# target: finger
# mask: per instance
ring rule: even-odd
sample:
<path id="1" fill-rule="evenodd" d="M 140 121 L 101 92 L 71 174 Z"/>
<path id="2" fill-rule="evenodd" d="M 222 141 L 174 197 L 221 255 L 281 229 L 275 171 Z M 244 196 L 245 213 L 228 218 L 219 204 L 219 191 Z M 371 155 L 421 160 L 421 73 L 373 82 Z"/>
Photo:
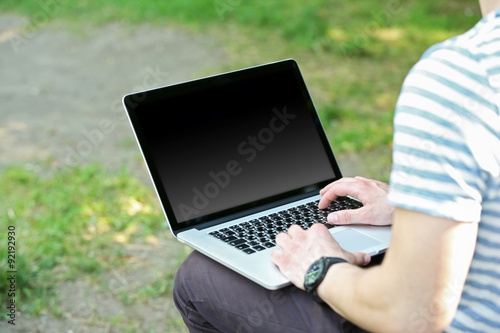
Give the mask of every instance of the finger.
<path id="1" fill-rule="evenodd" d="M 335 239 L 329 232 L 327 228 L 323 224 L 319 223 L 311 226 L 310 231 L 316 233 L 316 239 L 320 242 L 323 237 L 326 237 L 331 245 L 334 243 L 338 246 L 338 251 L 343 254 L 339 256 L 344 258 L 350 263 L 359 266 L 363 266 L 367 264 L 371 261 L 371 257 L 367 253 L 361 252 L 350 252 L 341 248 L 337 241 Z"/>
<path id="2" fill-rule="evenodd" d="M 335 183 L 325 192 L 323 194 L 318 205 L 319 209 L 324 209 L 328 207 L 329 204 L 339 196 L 347 196 L 347 195 L 355 197 L 359 197 L 359 185 L 355 182 L 338 182 L 340 183 Z"/>
<path id="3" fill-rule="evenodd" d="M 330 188 L 336 184 L 346 182 L 354 182 L 355 180 L 355 178 L 348 177 L 344 177 L 340 179 L 327 185 L 322 189 L 320 190 L 320 194 L 322 194 L 328 190 Z"/>
<path id="4" fill-rule="evenodd" d="M 274 248 L 273 250 L 272 248 L 270 255 L 272 262 L 278 266 L 280 266 L 283 258 L 283 252 L 282 250 L 278 248 Z"/>
<path id="5" fill-rule="evenodd" d="M 326 233 L 331 236 L 331 235 L 329 232 L 327 227 L 321 223 L 316 223 L 312 225 L 311 225 L 309 229 L 312 232 Z"/>
<path id="6" fill-rule="evenodd" d="M 334 183 L 333 181 L 332 183 L 330 183 L 324 187 L 318 192 L 321 194 L 322 194 L 328 190 Z"/>
<path id="7" fill-rule="evenodd" d="M 342 211 L 338 211 L 330 213 L 327 217 L 327 221 L 331 224 L 337 225 L 340 224 L 352 224 L 356 223 L 355 219 L 353 217 L 353 212 L 355 211 L 347 210 L 340 210 Z"/>
<path id="8" fill-rule="evenodd" d="M 336 243 L 340 248 L 340 246 L 333 236 L 330 234 L 329 230 L 324 224 L 320 223 L 316 223 L 312 225 L 311 226 L 307 231 L 308 232 L 312 233 L 312 234 L 314 238 L 313 239 L 317 242 L 322 242 L 320 241 L 325 240 L 329 243 Z"/>
<path id="9" fill-rule="evenodd" d="M 327 221 L 331 224 L 337 225 L 348 224 L 361 224 L 359 223 L 365 224 L 371 222 L 366 219 L 366 213 L 369 208 L 365 206 L 357 209 L 345 210 L 336 211 L 331 213 L 327 216 Z"/>
<path id="10" fill-rule="evenodd" d="M 287 232 L 288 232 L 288 235 L 292 238 L 299 236 L 302 231 L 303 233 L 304 229 L 302 227 L 296 224 L 290 226 Z"/>
<path id="11" fill-rule="evenodd" d="M 348 256 L 349 258 L 349 260 L 348 260 L 351 264 L 359 266 L 364 266 L 370 263 L 371 259 L 371 256 L 366 253 L 362 252 L 350 252 Z"/>
<path id="12" fill-rule="evenodd" d="M 287 233 L 283 232 L 279 232 L 275 238 L 276 246 L 277 244 L 280 248 L 284 248 L 286 245 L 286 243 L 290 241 L 290 237 Z"/>
<path id="13" fill-rule="evenodd" d="M 318 208 L 320 209 L 324 209 L 328 207 L 332 201 L 336 199 L 338 196 L 331 188 L 330 189 L 322 194 L 322 196 L 318 204 Z"/>
<path id="14" fill-rule="evenodd" d="M 322 196 L 326 191 L 328 191 L 331 186 L 333 186 L 334 183 L 331 183 L 329 184 L 320 190 L 319 192 Z"/>

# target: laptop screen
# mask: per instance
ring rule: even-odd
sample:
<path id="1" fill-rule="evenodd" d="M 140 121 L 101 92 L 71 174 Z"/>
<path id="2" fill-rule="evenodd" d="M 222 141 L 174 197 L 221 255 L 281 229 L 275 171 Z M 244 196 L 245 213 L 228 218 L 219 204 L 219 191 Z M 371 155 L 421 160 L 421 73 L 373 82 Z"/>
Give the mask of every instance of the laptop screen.
<path id="1" fill-rule="evenodd" d="M 279 62 L 184 83 L 126 96 L 124 102 L 157 190 L 172 228 L 176 230 L 186 226 L 218 219 L 231 218 L 260 206 L 270 205 L 274 202 L 320 189 L 324 185 L 341 176 L 311 100 L 297 66 L 293 60 Z"/>

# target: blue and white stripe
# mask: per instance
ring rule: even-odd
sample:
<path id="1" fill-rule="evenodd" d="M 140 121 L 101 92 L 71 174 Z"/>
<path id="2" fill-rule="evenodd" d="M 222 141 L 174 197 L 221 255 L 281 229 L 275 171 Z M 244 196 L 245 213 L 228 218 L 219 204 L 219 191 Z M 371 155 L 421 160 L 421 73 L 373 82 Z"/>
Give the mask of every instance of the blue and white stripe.
<path id="1" fill-rule="evenodd" d="M 409 73 L 404 83 L 396 109 L 394 128 L 393 166 L 389 202 L 395 206 L 465 222 L 479 222 L 478 238 L 473 259 L 455 318 L 447 332 L 500 332 L 500 76 L 500 9 L 486 17 L 467 33 L 431 47 Z"/>

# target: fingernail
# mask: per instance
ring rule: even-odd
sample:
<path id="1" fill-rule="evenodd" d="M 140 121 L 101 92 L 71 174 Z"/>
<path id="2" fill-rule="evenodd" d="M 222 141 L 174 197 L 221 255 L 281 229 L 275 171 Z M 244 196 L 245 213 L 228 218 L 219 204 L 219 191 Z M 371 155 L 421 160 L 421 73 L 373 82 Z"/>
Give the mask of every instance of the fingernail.
<path id="1" fill-rule="evenodd" d="M 328 217 L 328 221 L 333 224 L 339 223 L 338 222 L 338 215 L 336 214 L 330 214 Z"/>
<path id="2" fill-rule="evenodd" d="M 367 254 L 364 256 L 364 265 L 367 265 L 371 260 L 371 256 Z"/>

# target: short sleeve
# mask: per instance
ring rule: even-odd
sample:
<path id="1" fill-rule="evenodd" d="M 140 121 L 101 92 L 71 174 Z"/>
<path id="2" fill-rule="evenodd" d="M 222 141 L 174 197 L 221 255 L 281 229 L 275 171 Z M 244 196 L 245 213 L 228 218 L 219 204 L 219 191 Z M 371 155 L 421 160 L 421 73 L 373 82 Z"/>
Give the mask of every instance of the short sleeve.
<path id="1" fill-rule="evenodd" d="M 390 181 L 389 203 L 398 207 L 465 222 L 479 221 L 481 214 L 481 204 L 486 191 L 488 178 L 499 174 L 498 152 L 500 151 L 497 130 L 492 124 L 498 124 L 498 109 L 488 96 L 494 96 L 485 74 L 476 58 L 462 49 L 444 44 L 430 49 L 414 67 L 405 80 L 395 109 L 394 127 L 393 165 Z"/>

